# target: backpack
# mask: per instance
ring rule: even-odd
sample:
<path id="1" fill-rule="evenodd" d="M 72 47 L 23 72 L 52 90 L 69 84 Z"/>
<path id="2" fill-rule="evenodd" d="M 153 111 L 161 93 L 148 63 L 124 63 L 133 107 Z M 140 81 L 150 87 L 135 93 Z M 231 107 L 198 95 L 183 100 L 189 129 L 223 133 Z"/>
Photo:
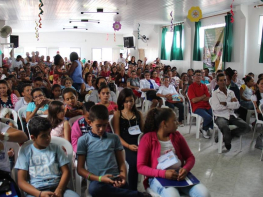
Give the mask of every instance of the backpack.
<path id="1" fill-rule="evenodd" d="M 262 150 L 263 146 L 263 134 L 259 134 L 257 138 L 256 137 L 256 141 L 255 148 Z"/>

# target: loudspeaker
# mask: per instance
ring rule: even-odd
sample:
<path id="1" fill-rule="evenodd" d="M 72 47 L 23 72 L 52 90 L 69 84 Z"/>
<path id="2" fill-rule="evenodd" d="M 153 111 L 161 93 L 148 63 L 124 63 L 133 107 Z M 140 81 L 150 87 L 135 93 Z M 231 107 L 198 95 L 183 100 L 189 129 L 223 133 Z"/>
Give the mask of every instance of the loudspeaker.
<path id="1" fill-rule="evenodd" d="M 20 47 L 19 46 L 19 36 L 11 35 L 10 38 L 10 43 L 14 43 L 14 48 Z"/>
<path id="2" fill-rule="evenodd" d="M 132 35 L 131 37 L 126 37 L 122 38 L 124 39 L 124 47 L 129 48 L 133 48 L 134 47 L 134 43 Z"/>

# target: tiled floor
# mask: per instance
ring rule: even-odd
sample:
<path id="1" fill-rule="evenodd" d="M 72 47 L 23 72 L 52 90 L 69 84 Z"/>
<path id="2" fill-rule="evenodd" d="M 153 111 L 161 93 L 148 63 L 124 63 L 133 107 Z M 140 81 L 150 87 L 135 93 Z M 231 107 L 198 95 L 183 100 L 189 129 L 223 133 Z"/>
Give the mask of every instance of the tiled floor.
<path id="1" fill-rule="evenodd" d="M 196 159 L 196 163 L 191 172 L 210 190 L 212 197 L 263 197 L 263 162 L 259 161 L 261 150 L 254 148 L 255 140 L 251 147 L 250 144 L 252 137 L 252 131 L 242 137 L 242 149 L 240 152 L 240 142 L 239 138 L 233 139 L 231 151 L 227 152 L 224 146 L 222 155 L 217 153 L 217 144 L 212 142 L 214 140 L 208 140 L 201 137 L 200 139 L 195 139 L 195 127 L 192 127 L 192 132 L 188 135 L 189 126 L 177 128 L 185 138 Z M 258 131 L 263 130 L 263 128 L 259 126 Z"/>
<path id="2" fill-rule="evenodd" d="M 196 163 L 191 172 L 207 187 L 210 192 L 212 197 L 263 197 L 263 162 L 259 161 L 261 150 L 254 148 L 255 140 L 251 147 L 250 144 L 252 137 L 252 131 L 249 133 L 243 136 L 242 143 L 242 149 L 240 152 L 240 142 L 239 138 L 235 138 L 232 142 L 232 148 L 228 153 L 224 146 L 222 155 L 217 153 L 217 144 L 213 142 L 213 139 L 207 140 L 200 136 L 200 140 L 195 138 L 195 131 L 196 127 L 192 125 L 192 131 L 189 135 L 189 126 L 184 127 L 179 127 L 178 129 L 185 138 L 196 159 Z M 139 183 L 138 188 L 141 192 L 143 189 L 142 183 Z M 259 127 L 257 131 L 263 131 L 263 127 Z"/>

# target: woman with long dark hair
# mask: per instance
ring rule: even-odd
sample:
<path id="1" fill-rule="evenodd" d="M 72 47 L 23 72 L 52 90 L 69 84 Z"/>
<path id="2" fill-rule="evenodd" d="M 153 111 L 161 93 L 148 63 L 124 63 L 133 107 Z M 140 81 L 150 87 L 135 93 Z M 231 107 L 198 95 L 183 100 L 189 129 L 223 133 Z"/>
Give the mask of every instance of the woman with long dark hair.
<path id="1" fill-rule="evenodd" d="M 119 136 L 126 153 L 126 160 L 129 165 L 129 173 L 128 175 L 129 189 L 133 190 L 137 190 L 138 173 L 137 170 L 137 159 L 138 141 L 138 137 L 143 128 L 143 118 L 141 113 L 137 110 L 135 102 L 136 98 L 132 90 L 128 88 L 124 88 L 120 93 L 117 101 L 118 107 L 118 111 L 114 112 L 113 122 L 113 126 L 115 134 Z"/>
<path id="2" fill-rule="evenodd" d="M 162 178 L 179 181 L 184 180 L 193 167 L 195 162 L 195 158 L 182 135 L 177 130 L 178 124 L 176 116 L 172 109 L 162 108 L 160 109 L 156 108 L 149 111 L 146 118 L 144 130 L 144 134 L 139 145 L 137 163 L 138 173 L 139 173 L 147 177 L 144 181 L 145 189 L 149 187 L 155 192 L 159 194 L 162 197 L 166 197 L 170 196 L 175 197 L 180 197 L 179 191 L 192 197 L 197 196 L 210 197 L 209 191 L 202 183 L 186 187 L 163 187 L 156 178 Z M 158 158 L 169 153 L 169 159 L 172 155 L 175 161 L 174 164 L 167 168 L 163 168 L 161 163 L 158 162 Z"/>

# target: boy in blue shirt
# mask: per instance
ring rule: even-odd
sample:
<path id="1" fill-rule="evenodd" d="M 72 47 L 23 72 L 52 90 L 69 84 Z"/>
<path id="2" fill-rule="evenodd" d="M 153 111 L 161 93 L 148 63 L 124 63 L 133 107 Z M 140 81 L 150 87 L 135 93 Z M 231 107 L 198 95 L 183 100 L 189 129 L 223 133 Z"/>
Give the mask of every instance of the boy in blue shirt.
<path id="1" fill-rule="evenodd" d="M 78 143 L 77 153 L 78 157 L 78 161 L 77 170 L 79 175 L 86 178 L 91 181 L 88 189 L 90 194 L 94 197 L 105 197 L 103 196 L 112 197 L 151 197 L 151 195 L 147 193 L 142 193 L 137 191 L 127 190 L 128 186 L 126 182 L 126 177 L 127 171 L 123 154 L 123 147 L 118 136 L 110 133 L 105 133 L 108 125 L 108 119 L 109 117 L 107 108 L 103 105 L 96 105 L 91 108 L 89 114 L 88 123 L 91 127 L 91 130 L 85 135 L 79 138 Z M 87 164 L 88 170 L 85 169 L 85 163 Z"/>
<path id="2" fill-rule="evenodd" d="M 18 171 L 18 185 L 23 191 L 27 193 L 27 197 L 33 196 L 46 197 L 44 196 L 65 197 L 78 197 L 78 194 L 66 188 L 70 177 L 70 171 L 68 167 L 69 162 L 67 158 L 65 153 L 59 145 L 51 143 L 51 138 L 50 134 L 51 130 L 51 124 L 49 120 L 45 118 L 39 117 L 35 117 L 30 120 L 29 125 L 29 129 L 33 143 L 23 147 L 20 151 L 15 167 Z"/>

